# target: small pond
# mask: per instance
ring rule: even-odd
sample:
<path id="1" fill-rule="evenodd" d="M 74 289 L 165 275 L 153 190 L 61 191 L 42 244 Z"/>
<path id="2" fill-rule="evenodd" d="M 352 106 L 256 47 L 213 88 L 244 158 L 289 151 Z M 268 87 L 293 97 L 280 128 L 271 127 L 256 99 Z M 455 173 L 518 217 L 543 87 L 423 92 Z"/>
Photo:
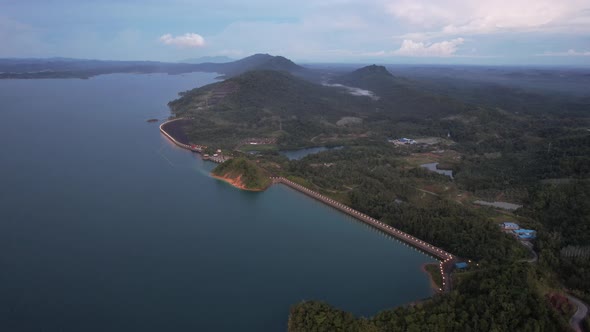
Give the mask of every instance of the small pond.
<path id="1" fill-rule="evenodd" d="M 444 170 L 440 169 L 437 167 L 439 163 L 435 163 L 437 162 L 433 163 L 429 163 L 420 165 L 420 166 L 429 170 L 449 177 L 452 179 L 453 179 L 453 171 L 451 170 Z"/>

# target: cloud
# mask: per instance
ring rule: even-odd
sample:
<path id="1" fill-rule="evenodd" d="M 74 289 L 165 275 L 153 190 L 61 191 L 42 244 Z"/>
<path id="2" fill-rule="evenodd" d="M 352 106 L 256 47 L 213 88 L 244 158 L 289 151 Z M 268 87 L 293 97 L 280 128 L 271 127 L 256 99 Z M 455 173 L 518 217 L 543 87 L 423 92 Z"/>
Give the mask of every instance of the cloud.
<path id="1" fill-rule="evenodd" d="M 577 62 L 588 64 L 590 57 L 569 55 L 568 48 L 574 48 L 574 54 L 587 52 L 590 33 L 590 0 L 372 0 L 303 0 L 287 3 L 274 0 L 241 1 L 237 0 L 216 0 L 203 7 L 200 1 L 178 0 L 163 1 L 151 0 L 105 0 L 100 2 L 85 0 L 47 0 L 9 1 L 11 5 L 0 12 L 0 56 L 65 56 L 127 59 L 136 58 L 168 61 L 204 55 L 227 55 L 236 58 L 259 52 L 285 55 L 297 61 L 318 62 L 360 62 L 377 59 L 383 61 L 459 63 L 467 58 L 497 57 L 503 60 L 464 60 L 471 63 L 505 63 L 527 61 L 532 56 L 539 62 Z M 36 2 L 37 12 L 44 12 L 43 20 L 38 20 L 25 3 Z M 195 31 L 195 12 L 209 19 L 199 21 Z M 64 21 L 62 16 L 64 8 L 75 15 Z M 561 56 L 535 56 L 550 50 Z M 134 31 L 120 32 L 127 27 L 133 27 Z M 462 44 L 455 41 L 460 37 L 466 39 Z M 155 33 L 157 27 L 169 27 Z"/>
<path id="2" fill-rule="evenodd" d="M 392 51 L 384 51 L 384 50 L 373 52 L 362 52 L 357 54 L 363 57 L 389 57 L 393 56 L 416 57 L 457 57 L 456 52 L 458 51 L 458 47 L 466 41 L 462 38 L 455 38 L 455 39 L 431 43 L 427 43 L 419 41 L 415 41 L 411 39 L 407 39 L 402 42 L 399 49 Z M 481 57 L 481 56 L 470 54 L 472 55 L 464 55 L 460 57 Z M 474 53 L 473 48 L 471 53 Z"/>
<path id="3" fill-rule="evenodd" d="M 383 51 L 369 52 L 363 52 L 360 54 L 361 56 L 370 57 L 380 57 L 390 55 L 392 54 L 386 52 L 382 50 Z"/>
<path id="4" fill-rule="evenodd" d="M 201 47 L 205 45 L 205 40 L 201 35 L 194 33 L 188 33 L 178 36 L 173 36 L 170 34 L 166 34 L 162 35 L 159 39 L 160 42 L 166 45 L 172 45 L 183 48 L 188 48 Z"/>
<path id="5" fill-rule="evenodd" d="M 384 2 L 383 6 L 388 13 L 408 26 L 408 31 L 404 38 L 417 37 L 424 39 L 445 36 L 488 34 L 500 32 L 531 32 L 560 31 L 568 33 L 576 33 L 590 32 L 590 3 L 586 0 L 500 0 L 488 1 L 456 0 L 396 0 Z"/>
<path id="6" fill-rule="evenodd" d="M 569 49 L 568 51 L 562 52 L 545 52 L 541 54 L 537 54 L 537 56 L 590 56 L 590 51 L 577 51 L 573 49 Z"/>
<path id="7" fill-rule="evenodd" d="M 428 44 L 407 39 L 403 41 L 400 48 L 393 52 L 394 55 L 420 57 L 448 57 L 452 56 L 456 53 L 458 46 L 464 43 L 464 38 L 457 38 L 451 40 Z"/>
<path id="8" fill-rule="evenodd" d="M 53 47 L 44 40 L 42 31 L 37 29 L 32 26 L 20 22 L 9 17 L 5 17 L 0 14 L 0 46 L 0 57 L 37 57 L 51 55 L 55 55 Z"/>

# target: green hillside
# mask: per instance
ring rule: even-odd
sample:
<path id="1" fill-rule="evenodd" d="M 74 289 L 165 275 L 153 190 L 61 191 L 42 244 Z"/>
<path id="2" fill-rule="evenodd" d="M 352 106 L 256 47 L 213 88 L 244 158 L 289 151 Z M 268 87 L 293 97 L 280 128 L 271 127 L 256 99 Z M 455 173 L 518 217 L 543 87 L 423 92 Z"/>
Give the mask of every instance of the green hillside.
<path id="1" fill-rule="evenodd" d="M 221 82 L 182 93 L 180 98 L 168 104 L 176 116 L 193 118 L 193 122 L 188 134 L 194 142 L 229 147 L 233 147 L 242 140 L 253 137 L 275 137 L 279 145 L 285 147 L 296 147 L 312 145 L 339 144 L 362 137 L 377 136 L 383 138 L 391 135 L 391 130 L 400 120 L 413 122 L 403 128 L 415 128 L 417 134 L 427 124 L 427 120 L 465 111 L 469 108 L 463 103 L 451 99 L 422 92 L 412 86 L 410 81 L 394 77 L 382 66 L 369 66 L 340 77 L 336 81 L 345 85 L 373 91 L 378 95 L 378 99 L 355 95 L 347 88 L 315 84 L 284 71 L 268 70 L 249 71 Z M 291 62 L 285 58 L 275 57 L 266 65 L 273 66 L 277 63 L 284 67 Z M 447 133 L 445 128 L 439 130 L 441 135 Z"/>
<path id="2" fill-rule="evenodd" d="M 189 131 L 189 135 L 193 141 L 231 147 L 241 140 L 253 137 L 277 137 L 281 146 L 297 146 L 308 145 L 313 137 L 322 134 L 333 136 L 362 133 L 365 129 L 361 127 L 344 127 L 337 123 L 344 117 L 363 117 L 367 109 L 372 109 L 371 100 L 350 95 L 336 89 L 311 83 L 285 72 L 264 70 L 251 71 L 224 81 L 182 93 L 180 98 L 168 104 L 176 116 L 193 118 L 193 125 Z"/>
<path id="3" fill-rule="evenodd" d="M 267 54 L 256 54 L 245 58 L 231 62 L 219 64 L 202 64 L 201 66 L 207 71 L 214 71 L 225 74 L 227 76 L 235 76 L 251 70 L 272 70 L 290 72 L 296 72 L 303 71 L 304 68 L 281 56 L 274 56 Z"/>
<path id="4" fill-rule="evenodd" d="M 215 176 L 221 178 L 231 183 L 235 186 L 245 190 L 260 191 L 266 189 L 271 183 L 268 174 L 254 163 L 253 162 L 243 158 L 234 158 L 236 159 L 231 159 L 217 166 L 211 173 Z"/>

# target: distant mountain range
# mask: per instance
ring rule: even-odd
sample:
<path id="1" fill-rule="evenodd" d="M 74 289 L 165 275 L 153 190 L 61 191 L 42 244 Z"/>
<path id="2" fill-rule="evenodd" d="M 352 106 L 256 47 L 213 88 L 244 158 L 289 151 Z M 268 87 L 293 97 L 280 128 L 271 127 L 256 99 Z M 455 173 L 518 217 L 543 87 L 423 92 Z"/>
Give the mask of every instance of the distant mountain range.
<path id="1" fill-rule="evenodd" d="M 449 66 L 435 67 L 389 66 L 397 75 L 392 75 L 385 67 L 373 65 L 356 70 L 350 65 L 338 65 L 303 67 L 284 57 L 265 54 L 256 54 L 239 60 L 217 63 L 211 61 L 231 60 L 224 57 L 206 57 L 192 60 L 209 62 L 202 63 L 172 63 L 149 61 L 114 61 L 61 58 L 14 58 L 0 59 L 0 79 L 88 78 L 99 75 L 117 73 L 157 73 L 178 74 L 194 72 L 206 72 L 217 73 L 227 79 L 252 70 L 271 70 L 291 73 L 295 76 L 316 83 L 339 84 L 372 92 L 379 98 L 373 107 L 396 113 L 417 116 L 428 116 L 433 108 L 438 108 L 438 114 L 452 113 L 458 108 L 463 109 L 467 103 L 501 108 L 513 112 L 558 112 L 563 114 L 586 113 L 590 100 L 586 87 L 590 81 L 590 72 L 586 69 L 562 68 L 558 70 L 543 69 Z"/>
<path id="2" fill-rule="evenodd" d="M 265 69 L 292 72 L 305 72 L 304 68 L 281 56 L 274 56 L 266 54 L 256 54 L 239 60 L 223 63 L 215 63 L 211 62 L 195 64 L 189 63 L 171 63 L 147 61 L 117 61 L 87 60 L 56 58 L 38 59 L 0 59 L 0 79 L 24 79 L 47 78 L 88 78 L 96 75 L 118 73 L 161 73 L 176 74 L 194 72 L 215 72 L 229 77 L 237 75 L 250 70 L 260 70 Z"/>

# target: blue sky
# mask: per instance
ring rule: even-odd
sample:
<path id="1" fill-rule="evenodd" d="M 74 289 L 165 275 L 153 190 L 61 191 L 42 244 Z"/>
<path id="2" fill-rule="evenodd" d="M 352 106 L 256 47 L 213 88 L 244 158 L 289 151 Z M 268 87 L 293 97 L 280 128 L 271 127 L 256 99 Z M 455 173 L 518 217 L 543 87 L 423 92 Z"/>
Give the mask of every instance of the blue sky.
<path id="1" fill-rule="evenodd" d="M 222 55 L 239 58 L 256 53 L 282 55 L 301 62 L 306 62 L 475 64 L 590 65 L 590 0 L 578 0 L 324 0 L 273 1 L 269 0 L 217 0 L 213 1 L 175 0 L 0 0 L 0 57 L 64 57 L 127 60 L 149 60 L 172 61 L 208 55 Z"/>

